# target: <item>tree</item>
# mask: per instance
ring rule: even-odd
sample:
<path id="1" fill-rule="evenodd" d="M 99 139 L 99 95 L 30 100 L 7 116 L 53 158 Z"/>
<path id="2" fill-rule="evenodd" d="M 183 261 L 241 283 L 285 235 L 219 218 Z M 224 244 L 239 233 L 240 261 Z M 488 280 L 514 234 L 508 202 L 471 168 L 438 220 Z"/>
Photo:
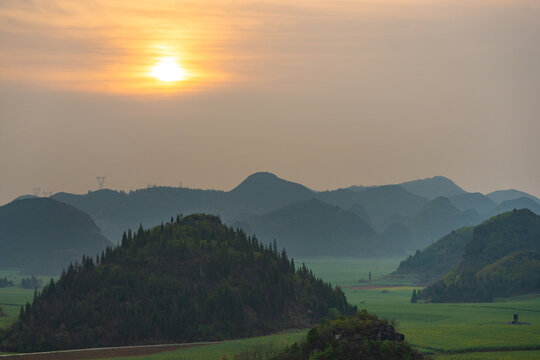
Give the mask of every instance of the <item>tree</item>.
<path id="1" fill-rule="evenodd" d="M 417 303 L 418 297 L 417 299 L 417 294 L 416 289 L 413 289 L 413 291 L 411 299 L 411 303 Z"/>

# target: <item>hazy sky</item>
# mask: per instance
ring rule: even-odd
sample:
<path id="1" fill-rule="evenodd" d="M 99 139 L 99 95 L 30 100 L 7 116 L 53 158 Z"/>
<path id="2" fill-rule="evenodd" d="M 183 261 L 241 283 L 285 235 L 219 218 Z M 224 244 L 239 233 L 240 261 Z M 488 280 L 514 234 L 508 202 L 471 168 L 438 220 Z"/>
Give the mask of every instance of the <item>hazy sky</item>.
<path id="1" fill-rule="evenodd" d="M 37 187 L 47 191 L 85 192 L 97 187 L 96 175 L 106 176 L 106 187 L 131 190 L 149 184 L 229 189 L 255 171 L 268 171 L 318 190 L 354 185 L 392 183 L 436 175 L 448 176 L 467 190 L 485 192 L 513 187 L 540 196 L 540 44 L 540 2 L 483 0 L 261 1 L 111 1 L 1 0 L 0 5 L 0 205 Z M 149 76 L 162 59 L 173 59 L 186 75 L 183 81 L 164 82 Z"/>

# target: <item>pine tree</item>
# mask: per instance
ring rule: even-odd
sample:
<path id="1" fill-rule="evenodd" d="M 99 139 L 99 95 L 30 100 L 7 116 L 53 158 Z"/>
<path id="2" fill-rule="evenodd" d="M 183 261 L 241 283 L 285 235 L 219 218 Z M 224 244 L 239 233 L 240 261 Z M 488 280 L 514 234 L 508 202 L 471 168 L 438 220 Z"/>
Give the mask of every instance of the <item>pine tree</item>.
<path id="1" fill-rule="evenodd" d="M 417 303 L 418 297 L 417 299 L 417 294 L 416 289 L 413 289 L 413 291 L 411 299 L 411 303 Z"/>

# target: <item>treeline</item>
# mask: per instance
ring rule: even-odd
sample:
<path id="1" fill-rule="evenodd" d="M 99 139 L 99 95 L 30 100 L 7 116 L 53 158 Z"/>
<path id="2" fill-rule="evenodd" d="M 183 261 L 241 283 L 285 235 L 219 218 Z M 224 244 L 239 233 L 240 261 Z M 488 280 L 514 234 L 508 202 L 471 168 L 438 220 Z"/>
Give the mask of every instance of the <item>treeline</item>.
<path id="1" fill-rule="evenodd" d="M 266 246 L 253 237 L 224 226 L 217 217 L 205 215 L 193 215 L 182 219 L 178 217 L 167 224 L 146 230 L 141 227 L 134 234 L 130 231 L 124 234 L 121 245 L 115 248 L 109 247 L 97 258 L 83 257 L 82 262 L 70 265 L 57 282 L 51 280 L 30 304 L 21 309 L 19 320 L 0 335 L 0 346 L 3 350 L 24 352 L 75 348 L 216 340 L 257 335 L 287 328 L 308 326 L 318 320 L 342 314 L 354 313 L 357 309 L 348 304 L 342 291 L 317 278 L 303 265 L 297 269 L 292 259 L 288 259 L 285 250 L 279 252 L 275 244 Z"/>
<path id="2" fill-rule="evenodd" d="M 30 289 L 40 288 L 42 285 L 42 280 L 37 278 L 33 276 L 29 277 L 31 278 L 22 278 L 20 286 L 21 288 Z M 2 278 L 4 279 L 0 278 L 0 288 L 9 287 L 13 287 L 14 285 L 13 281 L 7 279 L 7 277 Z"/>
<path id="3" fill-rule="evenodd" d="M 7 287 L 14 286 L 13 282 L 7 279 L 7 277 L 2 278 L 4 279 L 0 278 L 0 288 L 1 288 Z"/>
<path id="4" fill-rule="evenodd" d="M 21 287 L 27 289 L 32 289 L 41 288 L 42 286 L 42 280 L 40 279 L 38 279 L 34 276 L 29 277 L 31 278 L 25 278 L 21 280 Z"/>
<path id="5" fill-rule="evenodd" d="M 363 310 L 355 315 L 326 322 L 309 330 L 305 340 L 295 344 L 281 351 L 263 348 L 254 349 L 235 356 L 233 360 L 340 360 L 375 359 L 396 360 L 407 359 L 412 360 L 423 359 L 423 355 L 420 354 L 404 341 L 404 336 L 396 331 L 388 321 L 377 317 Z"/>

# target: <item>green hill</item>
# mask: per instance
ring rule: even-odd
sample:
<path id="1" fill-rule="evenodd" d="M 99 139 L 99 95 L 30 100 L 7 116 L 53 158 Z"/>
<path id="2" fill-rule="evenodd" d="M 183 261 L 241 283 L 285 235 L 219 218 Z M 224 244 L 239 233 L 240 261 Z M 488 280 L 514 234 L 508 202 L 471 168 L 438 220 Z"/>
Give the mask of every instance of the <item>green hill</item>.
<path id="1" fill-rule="evenodd" d="M 540 217 L 529 210 L 523 209 L 509 212 L 495 216 L 474 228 L 472 237 L 466 244 L 462 262 L 440 280 L 421 291 L 421 296 L 428 301 L 438 302 L 467 301 L 491 301 L 494 297 L 516 295 L 540 291 L 540 286 L 537 257 L 537 253 L 540 249 Z"/>
<path id="2" fill-rule="evenodd" d="M 102 251 L 110 243 L 101 233 L 90 216 L 78 209 L 50 198 L 30 198 L 14 201 L 0 208 L 0 264 L 4 267 L 20 268 L 28 273 L 57 275 L 72 261 L 79 260 L 83 254 L 96 254 Z"/>
<path id="3" fill-rule="evenodd" d="M 256 240 L 221 224 L 219 218 L 207 215 L 192 215 L 145 231 L 142 227 L 133 235 L 129 233 L 123 237 L 121 246 L 107 249 L 95 262 L 90 258 L 84 258 L 80 265 L 71 266 L 56 282 L 52 281 L 21 313 L 17 322 L 0 334 L 0 350 L 22 352 L 95 347 L 227 339 L 269 333 L 283 329 L 307 326 L 325 318 L 351 313 L 357 310 L 347 303 L 343 292 L 318 279 L 304 266 L 295 269 L 295 264 L 274 246 L 264 246 Z"/>
<path id="4" fill-rule="evenodd" d="M 294 256 L 365 256 L 374 254 L 378 249 L 377 235 L 370 225 L 360 218 L 357 214 L 323 202 L 315 199 L 311 199 L 294 203 L 262 215 L 249 217 L 235 224 L 254 234 L 266 243 L 275 239 L 280 247 L 285 247 L 288 253 Z"/>
<path id="5" fill-rule="evenodd" d="M 453 231 L 421 251 L 418 250 L 415 254 L 402 261 L 395 273 L 400 274 L 409 274 L 416 275 L 420 284 L 428 284 L 437 280 L 450 271 L 461 262 L 467 241 L 471 238 L 473 231 L 473 227 L 465 227 L 460 229 Z"/>

